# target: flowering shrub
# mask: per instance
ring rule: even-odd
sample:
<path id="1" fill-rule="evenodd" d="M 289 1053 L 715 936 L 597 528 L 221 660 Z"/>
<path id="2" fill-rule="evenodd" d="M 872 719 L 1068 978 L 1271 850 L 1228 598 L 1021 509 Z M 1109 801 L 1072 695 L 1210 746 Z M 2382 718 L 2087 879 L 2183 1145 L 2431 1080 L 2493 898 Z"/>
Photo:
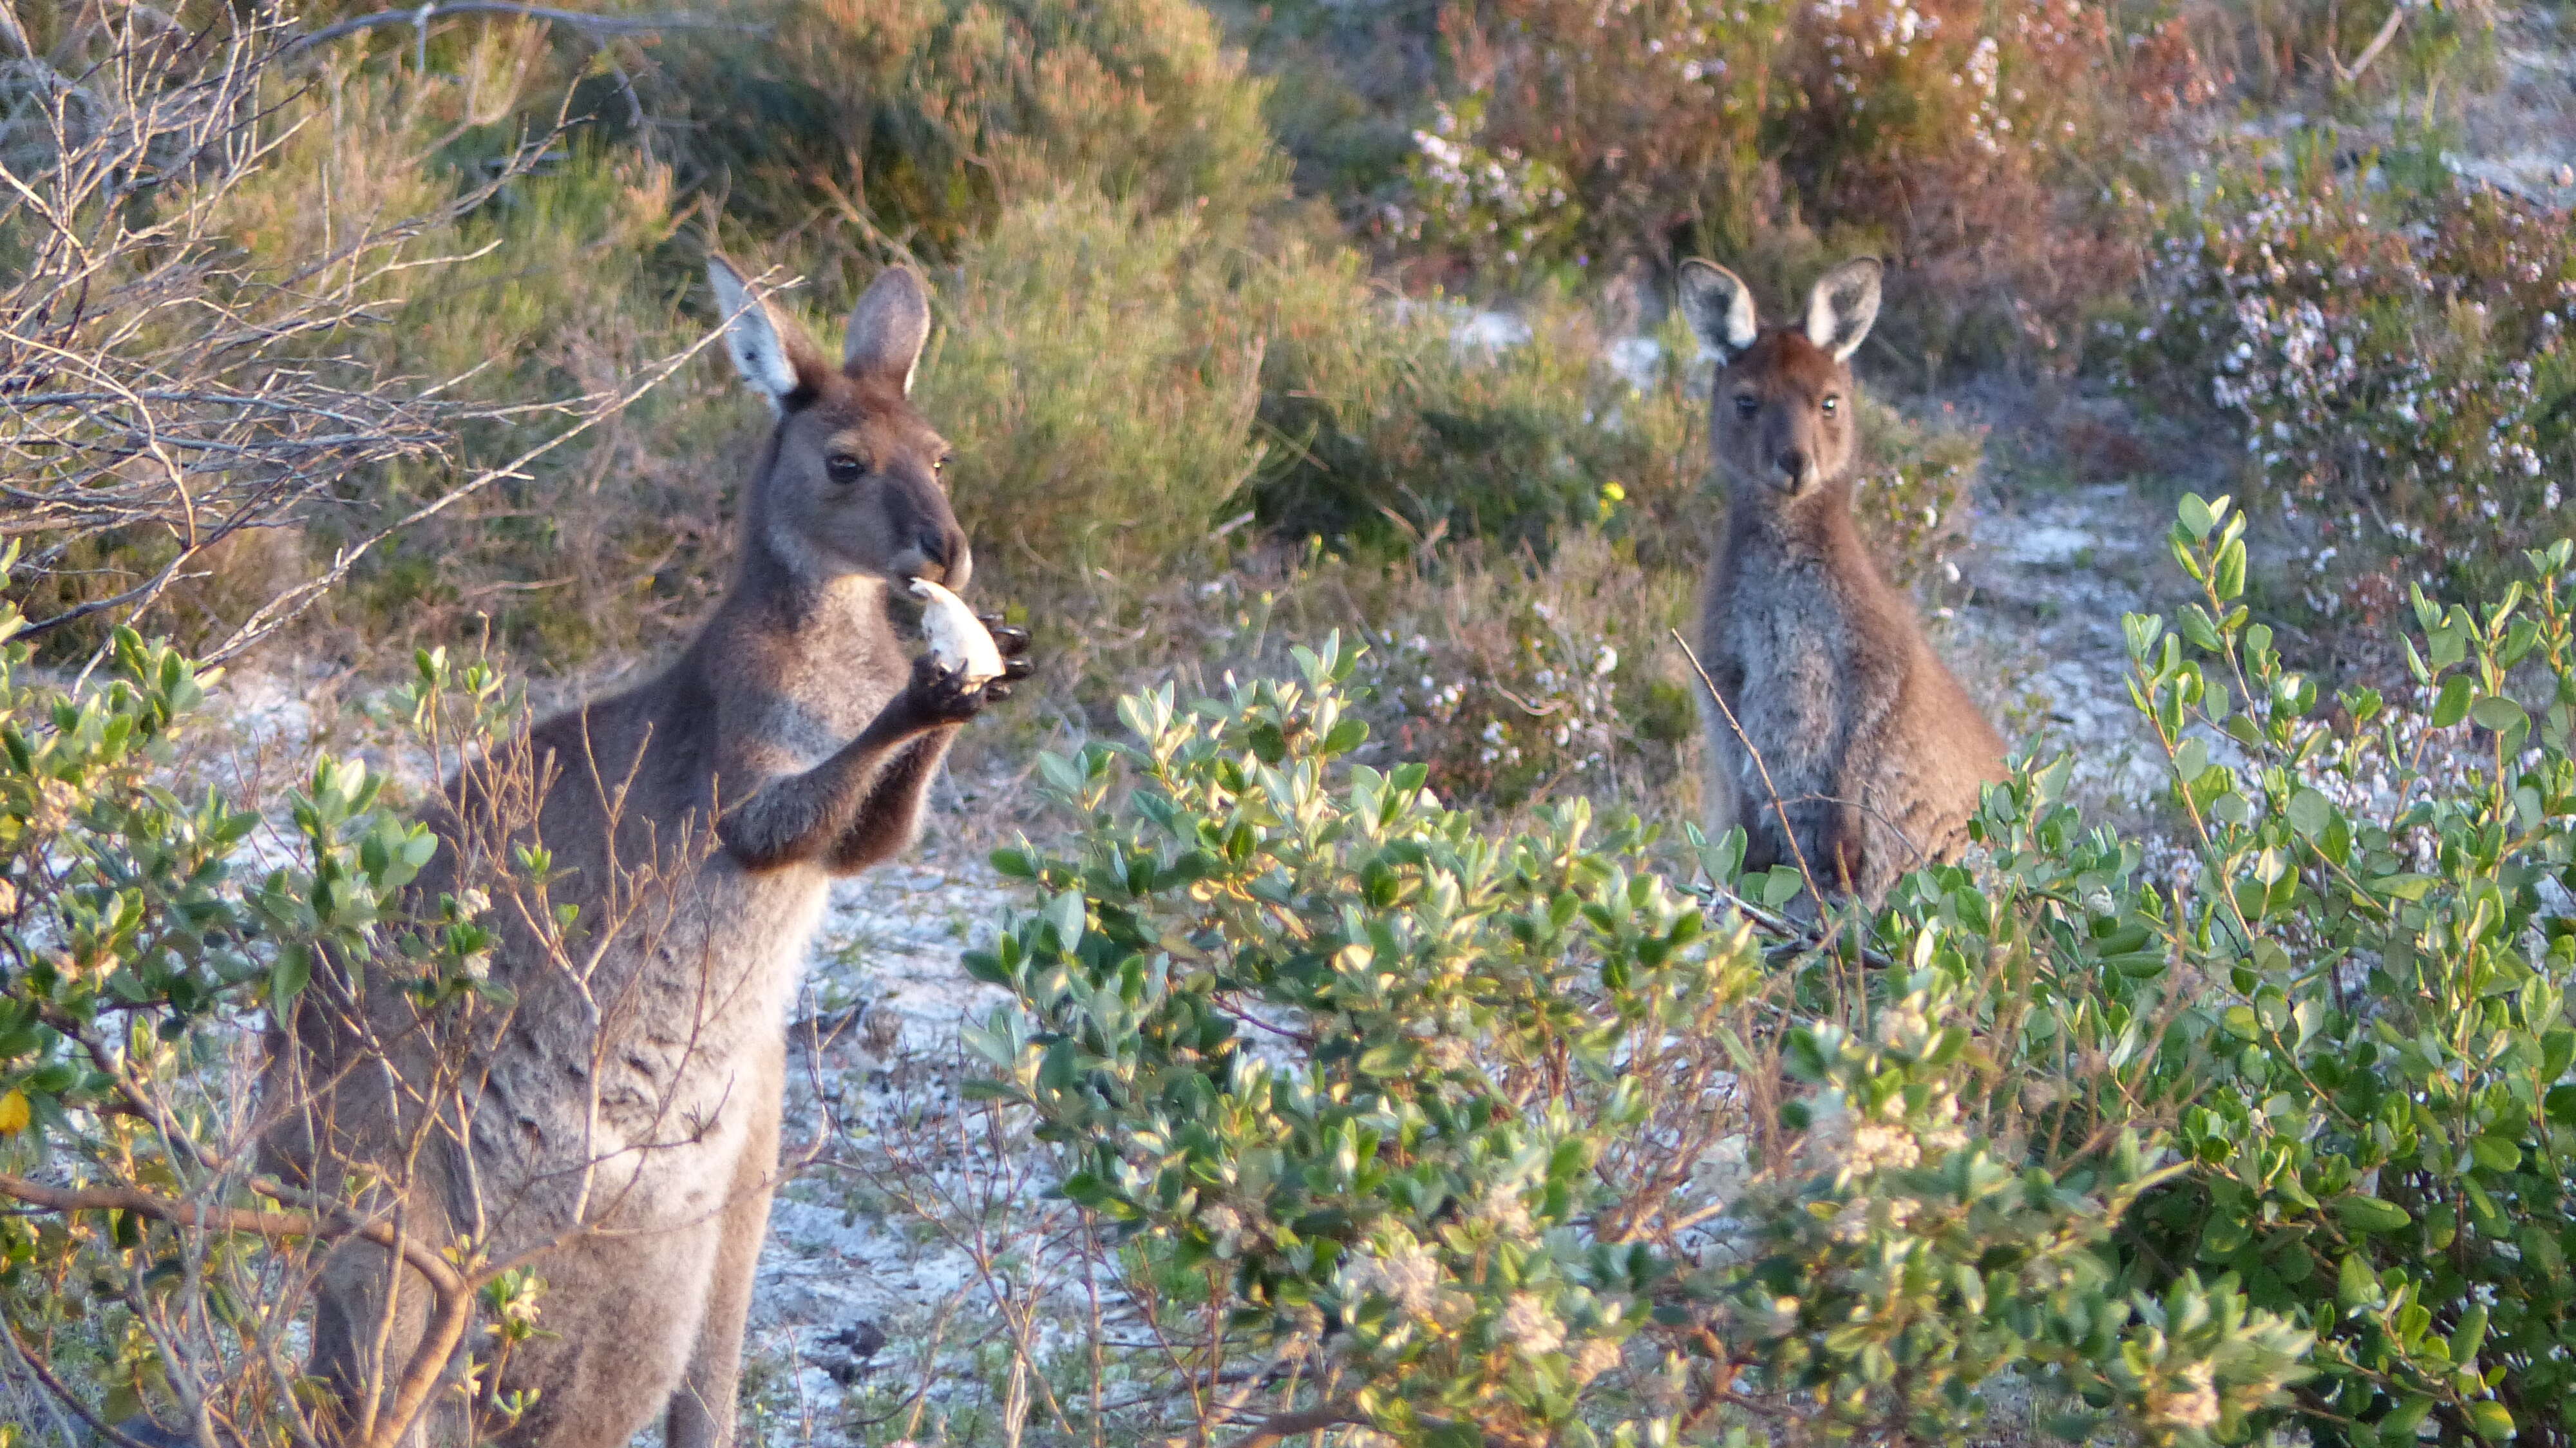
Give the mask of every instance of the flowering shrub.
<path id="1" fill-rule="evenodd" d="M 2029 984 L 1987 964 L 2029 946 L 2028 894 L 1985 902 L 1963 873 L 1925 882 L 1898 966 L 1856 975 L 1837 952 L 1793 949 L 1783 970 L 1737 914 L 1709 911 L 1663 876 L 1652 833 L 1574 802 L 1540 811 L 1530 833 L 1499 837 L 1433 799 L 1419 763 L 1382 771 L 1349 762 L 1368 732 L 1341 692 L 1357 662 L 1335 642 L 1299 655 L 1295 682 L 1260 681 L 1185 709 L 1167 689 L 1121 705 L 1135 742 L 1046 759 L 1041 772 L 1074 826 L 1063 849 L 1006 849 L 994 862 L 1040 894 L 968 968 L 1019 998 L 968 1038 L 995 1073 L 978 1091 L 1026 1109 L 1062 1152 L 1061 1190 L 1125 1234 L 1124 1269 L 1159 1283 L 1199 1280 L 1211 1329 L 1198 1364 L 1257 1385 L 1235 1401 L 1257 1436 L 1360 1424 L 1414 1444 L 1724 1441 L 1731 1432 L 1954 1433 L 1979 1415 L 1978 1386 L 2011 1367 L 2076 1413 L 2105 1411 L 2171 1442 L 2235 1437 L 2291 1378 L 2305 1337 L 2222 1282 L 2134 1293 L 2100 1250 L 2126 1205 L 2164 1178 L 2151 1133 L 2045 1138 L 1998 1101 L 2117 1094 L 2118 1082 L 2044 1067 L 2113 1045 L 2127 1025 L 2073 974 L 2065 992 L 2093 1003 L 2063 1016 L 2086 1051 L 2029 1050 L 2002 1015 L 2024 1009 Z M 1721 880 L 1733 880 L 1733 836 L 1706 854 Z"/>
<path id="2" fill-rule="evenodd" d="M 1549 161 L 1530 158 L 1511 146 L 1488 146 L 1483 137 L 1484 99 L 1471 96 L 1455 107 L 1439 103 L 1430 129 L 1414 131 L 1415 152 L 1406 167 L 1413 198 L 1409 235 L 1489 283 L 1511 287 L 1530 273 L 1572 259 L 1583 211 L 1568 195 L 1561 172 Z"/>
<path id="3" fill-rule="evenodd" d="M 2400 612 L 2411 583 L 2483 590 L 2515 552 L 2566 534 L 2561 509 L 2576 457 L 2565 412 L 2576 378 L 2564 333 L 2576 317 L 2576 250 L 2566 213 L 2546 213 L 2486 191 L 2366 192 L 2318 165 L 2229 180 L 2204 204 L 2170 219 L 2141 324 L 2128 334 L 2133 378 L 2236 415 L 2267 498 L 2305 526 L 2308 604 L 2375 622 Z"/>
<path id="4" fill-rule="evenodd" d="M 2100 288 L 2126 281 L 2132 249 L 2091 205 L 2103 172 L 2128 165 L 2127 139 L 2171 109 L 2175 94 L 2206 100 L 2187 41 L 2173 28 L 2109 36 L 2105 10 L 2064 0 L 1778 0 L 1457 0 L 1445 24 L 1483 108 L 1485 142 L 1556 166 L 1583 212 L 1579 249 L 1598 255 L 1691 249 L 1740 261 L 1769 246 L 1806 271 L 1817 228 L 1840 250 L 1880 248 L 1903 260 L 1887 334 L 1904 351 L 1944 353 L 1994 335 L 2049 351 L 2073 339 L 2064 322 Z"/>

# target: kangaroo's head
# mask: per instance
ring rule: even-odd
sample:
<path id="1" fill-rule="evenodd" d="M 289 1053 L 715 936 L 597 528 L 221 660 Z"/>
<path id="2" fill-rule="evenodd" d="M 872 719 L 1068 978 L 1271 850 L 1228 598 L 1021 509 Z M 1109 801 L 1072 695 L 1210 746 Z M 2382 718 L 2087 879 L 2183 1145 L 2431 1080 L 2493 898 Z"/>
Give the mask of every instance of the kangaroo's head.
<path id="1" fill-rule="evenodd" d="M 764 546 L 794 573 L 817 581 L 864 574 L 900 583 L 921 576 L 963 592 L 972 567 L 971 552 L 938 476 L 950 449 L 909 401 L 910 384 L 930 326 L 927 284 L 907 267 L 886 268 L 851 313 L 842 362 L 834 367 L 799 327 L 752 292 L 730 263 L 711 256 L 707 270 L 718 309 L 726 318 L 726 347 L 745 381 L 770 404 L 776 425 L 744 510 L 752 546 Z"/>
<path id="2" fill-rule="evenodd" d="M 1681 305 L 1698 337 L 1720 360 L 1712 398 L 1711 451 L 1732 497 L 1756 505 L 1798 499 L 1846 476 L 1855 457 L 1857 388 L 1848 360 L 1864 340 L 1880 307 L 1882 267 L 1875 259 L 1859 258 L 1836 267 L 1815 283 L 1802 324 L 1768 328 L 1759 326 L 1751 293 L 1736 275 L 1703 259 L 1684 262 L 1678 279 Z"/>

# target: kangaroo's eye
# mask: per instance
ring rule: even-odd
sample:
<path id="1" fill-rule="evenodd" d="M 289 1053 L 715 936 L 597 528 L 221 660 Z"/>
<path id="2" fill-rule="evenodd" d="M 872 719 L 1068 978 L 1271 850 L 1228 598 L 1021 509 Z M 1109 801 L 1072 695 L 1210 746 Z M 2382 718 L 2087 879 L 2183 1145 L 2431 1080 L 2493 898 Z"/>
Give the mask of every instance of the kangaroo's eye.
<path id="1" fill-rule="evenodd" d="M 1831 416 L 1838 412 L 1839 399 L 1838 395 L 1828 395 L 1820 402 L 1820 410 L 1824 415 Z"/>
<path id="2" fill-rule="evenodd" d="M 864 461 L 854 455 L 843 453 L 829 455 L 826 462 L 827 474 L 834 483 L 851 484 L 859 480 L 867 470 Z"/>
<path id="3" fill-rule="evenodd" d="M 950 460 L 950 455 L 943 453 L 933 462 L 933 469 L 935 473 L 943 474 Z"/>
<path id="4" fill-rule="evenodd" d="M 1760 404 L 1758 398 L 1754 394 L 1746 393 L 1735 396 L 1736 409 L 1740 417 L 1750 418 L 1758 412 Z"/>

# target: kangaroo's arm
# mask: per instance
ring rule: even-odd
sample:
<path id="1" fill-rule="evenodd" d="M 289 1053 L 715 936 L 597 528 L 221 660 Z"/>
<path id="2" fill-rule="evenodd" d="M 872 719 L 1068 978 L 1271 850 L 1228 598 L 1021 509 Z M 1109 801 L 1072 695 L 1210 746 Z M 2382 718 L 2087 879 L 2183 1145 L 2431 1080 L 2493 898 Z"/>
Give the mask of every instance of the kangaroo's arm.
<path id="1" fill-rule="evenodd" d="M 718 822 L 718 837 L 729 854 L 746 869 L 761 870 L 826 859 L 859 821 L 889 775 L 926 734 L 948 735 L 981 704 L 980 693 L 971 693 L 925 658 L 916 663 L 912 682 L 895 696 L 859 734 L 811 770 L 767 777 L 739 804 L 725 804 Z M 720 772 L 720 778 L 763 778 L 759 761 L 745 758 Z M 910 791 L 917 810 L 919 789 Z"/>
<path id="2" fill-rule="evenodd" d="M 956 727 L 943 727 L 915 740 L 880 770 L 848 829 L 833 843 L 824 864 L 835 875 L 857 874 L 908 848 L 918 834 L 929 788 L 956 735 Z"/>

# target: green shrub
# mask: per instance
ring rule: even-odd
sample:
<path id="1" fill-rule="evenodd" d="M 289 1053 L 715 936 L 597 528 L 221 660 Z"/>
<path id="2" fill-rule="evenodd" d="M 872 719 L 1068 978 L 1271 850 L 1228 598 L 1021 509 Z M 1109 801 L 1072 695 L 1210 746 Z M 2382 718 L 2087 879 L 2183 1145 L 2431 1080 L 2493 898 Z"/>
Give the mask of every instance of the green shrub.
<path id="1" fill-rule="evenodd" d="M 1265 361 L 1262 426 L 1277 441 L 1252 493 L 1265 525 L 1291 537 L 1310 533 L 1394 550 L 1460 537 L 1544 550 L 1562 527 L 1609 519 L 1652 559 L 1671 560 L 1696 554 L 1702 445 L 1694 439 L 1705 405 L 1679 384 L 1692 349 L 1678 323 L 1660 335 L 1661 349 L 1647 386 L 1610 365 L 1601 328 L 1587 308 L 1544 299 L 1518 320 L 1438 306 L 1369 299 L 1350 275 L 1317 271 L 1281 300 Z M 1473 328 L 1480 322 L 1499 335 L 1526 325 L 1527 339 L 1487 341 Z"/>
<path id="2" fill-rule="evenodd" d="M 2545 211 L 2443 178 L 2428 191 L 2372 190 L 2337 176 L 2322 154 L 2303 154 L 2284 171 L 2224 172 L 2203 200 L 2169 215 L 2144 314 L 2124 337 L 2130 348 L 2129 376 L 2182 407 L 2212 406 L 2239 419 L 2264 495 L 2298 527 L 2301 595 L 2312 608 L 2375 624 L 2402 617 L 2409 586 L 2422 583 L 2454 597 L 2500 589 L 2518 552 L 2567 535 L 2561 490 L 2576 457 L 2568 404 L 2576 397 L 2576 360 L 2564 338 L 2576 315 L 2576 250 L 2566 213 Z"/>
<path id="3" fill-rule="evenodd" d="M 1227 1316 L 1208 1353 L 1315 1366 L 1285 1378 L 1264 1410 L 1304 1424 L 1340 1416 L 1413 1441 L 1518 1441 L 1823 1431 L 1952 1439 L 1969 1430 L 1998 1371 L 2030 1381 L 2038 1424 L 2074 1436 L 2126 1427 L 2163 1443 L 2234 1442 L 2293 1427 L 2320 1441 L 2569 1440 L 2576 1187 L 2576 909 L 2576 633 L 2569 544 L 2534 556 L 2535 579 L 2480 615 L 2417 601 L 2413 707 L 2354 690 L 2328 715 L 2245 610 L 2242 515 L 2186 498 L 2172 545 L 2205 596 L 2174 619 L 2128 619 L 2138 704 L 2172 757 L 2179 846 L 2127 843 L 2063 801 L 2064 766 L 2025 772 L 1986 797 L 1979 862 L 1909 876 L 1881 914 L 1766 947 L 1746 927 L 1805 888 L 1791 870 L 1739 878 L 1735 835 L 1696 852 L 1718 889 L 1707 912 L 1670 883 L 1671 855 L 1631 819 L 1595 831 L 1586 800 L 1545 807 L 1514 837 L 1437 804 L 1426 765 L 1358 766 L 1368 731 L 1343 691 L 1365 665 L 1328 644 L 1291 683 L 1257 682 L 1183 709 L 1167 689 L 1121 707 L 1134 738 L 1042 767 L 1074 830 L 1067 845 L 995 857 L 1042 893 L 969 968 L 1020 998 L 969 1040 L 999 1073 L 985 1089 L 1063 1145 L 1063 1190 L 1127 1234 L 1122 1270 L 1197 1281 Z"/>
<path id="4" fill-rule="evenodd" d="M 1682 667 L 1666 631 L 1684 623 L 1695 579 L 1678 571 L 1641 569 L 1634 552 L 1594 529 L 1571 533 L 1543 562 L 1527 554 L 1485 560 L 1464 549 L 1433 577 L 1396 580 L 1370 601 L 1377 642 L 1362 655 L 1352 679 L 1357 708 L 1376 736 L 1361 758 L 1422 763 L 1430 786 L 1451 804 L 1512 807 L 1569 794 L 1650 809 L 1683 785 L 1698 727 Z"/>
<path id="5" fill-rule="evenodd" d="M 1260 117 L 1265 85 L 1247 76 L 1206 11 L 1187 0 L 946 0 L 930 5 L 874 0 L 736 0 L 725 13 L 770 29 L 731 45 L 685 40 L 670 47 L 668 100 L 696 122 L 682 155 L 709 173 L 737 217 L 764 235 L 820 227 L 870 245 L 889 235 L 928 257 L 951 255 L 1016 202 L 1042 199 L 1074 184 L 1163 215 L 1186 213 L 1229 238 L 1284 197 L 1287 165 Z"/>
<path id="6" fill-rule="evenodd" d="M 2319 1442 L 2410 1444 L 2429 1419 L 2444 1441 L 2576 1442 L 2576 1074 L 2576 1023 L 2567 1006 L 2576 977 L 2576 784 L 2576 627 L 2569 542 L 2528 556 L 2533 575 L 2475 614 L 2414 592 L 2405 658 L 2413 699 L 2354 689 L 2324 703 L 2239 602 L 2246 571 L 2242 516 L 2187 497 L 2171 541 L 2204 596 L 2172 622 L 2132 616 L 2127 626 L 2139 700 L 2171 755 L 2193 873 L 2178 893 L 2169 946 L 2207 998 L 2166 1036 L 2167 1098 L 2185 1104 L 2175 1143 L 2193 1167 L 2132 1216 L 2125 1251 L 2139 1262 L 2228 1270 L 2254 1303 L 2292 1316 L 2321 1339 L 2293 1420 Z"/>
<path id="7" fill-rule="evenodd" d="M 981 559 L 1014 589 L 1038 587 L 1054 598 L 1091 597 L 1102 571 L 1117 579 L 1208 575 L 1223 558 L 1225 543 L 1209 539 L 1262 456 L 1253 436 L 1271 265 L 1218 244 L 1192 213 L 1153 218 L 1137 206 L 1070 190 L 1059 197 L 1009 206 L 989 234 L 962 248 L 955 285 L 939 299 L 948 320 L 922 370 L 921 406 L 958 448 L 950 488 Z"/>
<path id="8" fill-rule="evenodd" d="M 2295 1371 L 2305 1337 L 2222 1282 L 2135 1294 L 2100 1250 L 2125 1206 L 2159 1179 L 2153 1139 L 2117 1130 L 2050 1138 L 2024 1124 L 2022 1094 L 2116 1102 L 2134 1047 L 2109 1066 L 2012 1029 L 2034 1009 L 2030 957 L 2055 958 L 2047 916 L 2073 889 L 1983 895 L 1963 871 L 1927 876 L 1892 939 L 1904 964 L 1858 975 L 1833 952 L 1799 951 L 1779 970 L 1740 918 L 1712 917 L 1662 876 L 1653 834 L 1575 802 L 1541 811 L 1530 834 L 1502 837 L 1427 797 L 1419 763 L 1381 771 L 1347 762 L 1367 733 L 1341 693 L 1356 661 L 1330 642 L 1289 682 L 1256 682 L 1184 709 L 1167 689 L 1121 706 L 1135 742 L 1045 760 L 1042 771 L 1075 829 L 1063 848 L 1005 850 L 995 864 L 1042 892 L 968 968 L 1020 998 L 968 1038 L 998 1074 L 979 1091 L 1026 1108 L 1065 1155 L 1061 1190 L 1125 1234 L 1124 1272 L 1205 1285 L 1208 1334 L 1194 1365 L 1280 1364 L 1255 1423 L 1284 1432 L 1357 1422 L 1412 1443 L 1724 1441 L 1730 1433 L 1800 1431 L 1954 1437 L 1979 1415 L 1978 1386 L 2011 1367 L 2080 1416 L 2087 1400 L 2168 1442 L 2234 1438 Z M 2070 973 L 2058 998 L 2095 1052 L 2137 1028 L 2093 981 Z"/>
<path id="9" fill-rule="evenodd" d="M 395 895 L 431 856 L 436 841 L 379 801 L 385 778 L 355 761 L 316 759 L 302 786 L 268 800 L 173 788 L 179 745 L 211 681 L 168 645 L 119 629 L 100 685 L 74 688 L 30 675 L 20 613 L 0 602 L 0 1198 L 0 1315 L 19 1361 L 41 1363 L 81 1412 L 119 1421 L 141 1412 L 210 1436 L 219 1421 L 251 1442 L 313 1431 L 293 1335 L 316 1241 L 354 1231 L 332 1204 L 254 1175 L 260 1118 L 248 1087 L 267 1013 L 307 984 L 318 951 L 365 952 L 400 931 Z M 441 987 L 467 990 L 484 933 L 457 923 L 410 936 L 425 1002 Z M 467 685 L 490 724 L 502 705 L 496 679 L 423 660 L 425 686 Z"/>

